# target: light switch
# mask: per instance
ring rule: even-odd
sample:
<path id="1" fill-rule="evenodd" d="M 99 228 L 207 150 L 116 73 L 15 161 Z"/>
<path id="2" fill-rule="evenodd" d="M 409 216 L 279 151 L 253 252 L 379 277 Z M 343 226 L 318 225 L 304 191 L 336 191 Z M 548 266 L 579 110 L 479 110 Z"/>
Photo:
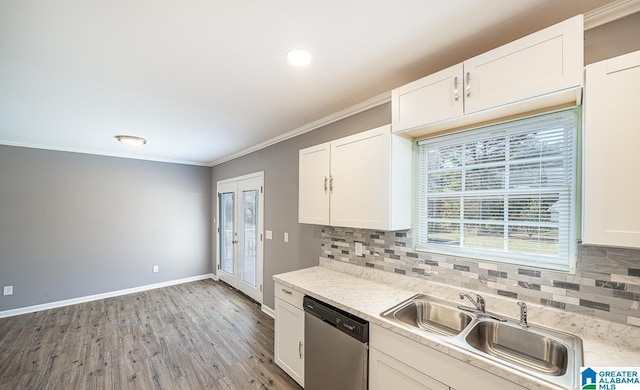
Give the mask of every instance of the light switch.
<path id="1" fill-rule="evenodd" d="M 3 291 L 3 295 L 7 296 L 12 295 L 13 295 L 13 286 L 4 286 Z"/>
<path id="2" fill-rule="evenodd" d="M 265 232 L 265 236 L 267 240 L 272 240 L 272 231 L 270 230 L 266 230 Z"/>
<path id="3" fill-rule="evenodd" d="M 289 241 L 289 237 L 288 232 L 284 232 L 284 242 L 288 242 Z"/>

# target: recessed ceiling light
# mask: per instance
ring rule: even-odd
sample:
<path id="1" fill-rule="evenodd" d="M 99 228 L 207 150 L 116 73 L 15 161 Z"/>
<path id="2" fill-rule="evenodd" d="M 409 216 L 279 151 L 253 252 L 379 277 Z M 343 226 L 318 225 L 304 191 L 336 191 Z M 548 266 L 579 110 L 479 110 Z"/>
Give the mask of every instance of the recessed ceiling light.
<path id="1" fill-rule="evenodd" d="M 288 51 L 286 56 L 289 63 L 294 66 L 305 66 L 309 64 L 311 60 L 311 55 L 307 50 L 301 49 L 293 49 Z"/>
<path id="2" fill-rule="evenodd" d="M 147 141 L 143 138 L 135 136 L 125 135 L 118 135 L 114 137 L 119 141 L 119 142 L 131 145 L 143 145 L 147 143 Z"/>

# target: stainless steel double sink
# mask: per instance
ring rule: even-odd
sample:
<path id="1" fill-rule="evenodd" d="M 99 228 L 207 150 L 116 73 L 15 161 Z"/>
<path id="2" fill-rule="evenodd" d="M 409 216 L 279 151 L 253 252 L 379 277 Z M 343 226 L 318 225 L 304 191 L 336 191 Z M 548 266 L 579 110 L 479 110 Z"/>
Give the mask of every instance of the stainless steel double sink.
<path id="1" fill-rule="evenodd" d="M 578 372 L 583 363 L 582 340 L 578 337 L 570 334 L 532 325 L 526 328 L 522 327 L 515 321 L 475 310 L 458 307 L 447 301 L 424 295 L 417 295 L 384 312 L 380 316 L 405 327 L 426 332 L 437 337 L 443 341 L 483 357 L 546 381 L 568 387 L 577 387 Z"/>

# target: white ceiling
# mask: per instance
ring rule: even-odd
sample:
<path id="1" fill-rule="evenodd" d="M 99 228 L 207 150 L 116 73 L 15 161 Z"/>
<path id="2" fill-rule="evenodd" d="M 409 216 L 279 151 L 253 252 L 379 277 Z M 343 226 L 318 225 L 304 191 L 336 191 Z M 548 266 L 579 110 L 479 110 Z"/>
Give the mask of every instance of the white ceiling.
<path id="1" fill-rule="evenodd" d="M 596 8 L 609 0 L 374 0 L 326 0 L 322 1 L 280 0 L 188 0 L 184 1 L 152 0 L 4 0 L 0 2 L 0 144 L 45 148 L 205 165 L 218 162 L 254 146 L 425 75 L 576 14 Z M 293 47 L 304 47 L 312 52 L 312 64 L 304 69 L 287 65 L 284 53 Z M 116 143 L 115 134 L 131 134 L 145 137 L 149 144 L 137 148 Z"/>

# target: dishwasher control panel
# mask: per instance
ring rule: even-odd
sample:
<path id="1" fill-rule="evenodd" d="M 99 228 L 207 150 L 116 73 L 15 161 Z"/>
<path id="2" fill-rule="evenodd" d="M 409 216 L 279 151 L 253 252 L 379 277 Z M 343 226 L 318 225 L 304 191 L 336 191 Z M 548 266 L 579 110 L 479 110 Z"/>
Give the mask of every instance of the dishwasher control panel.
<path id="1" fill-rule="evenodd" d="M 368 321 L 309 296 L 305 296 L 303 302 L 304 311 L 308 313 L 362 342 L 368 342 L 369 334 L 369 326 Z"/>

